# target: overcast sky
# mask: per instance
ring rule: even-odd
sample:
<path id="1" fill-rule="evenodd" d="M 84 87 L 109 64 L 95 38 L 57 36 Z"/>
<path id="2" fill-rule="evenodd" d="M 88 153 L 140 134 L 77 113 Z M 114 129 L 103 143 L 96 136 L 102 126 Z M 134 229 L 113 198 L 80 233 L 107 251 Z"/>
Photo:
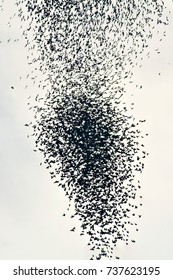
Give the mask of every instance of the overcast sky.
<path id="1" fill-rule="evenodd" d="M 10 2 L 10 10 L 7 5 L 0 19 L 0 67 L 0 177 L 0 259 L 88 259 L 90 255 L 87 245 L 87 237 L 80 236 L 78 230 L 74 233 L 69 231 L 75 222 L 68 217 L 61 217 L 68 205 L 68 203 L 64 197 L 63 191 L 57 188 L 53 183 L 45 166 L 40 164 L 42 157 L 39 153 L 34 153 L 34 139 L 27 137 L 28 131 L 24 124 L 32 119 L 33 117 L 27 106 L 27 97 L 38 92 L 37 87 L 30 86 L 25 89 L 27 83 L 26 77 L 29 70 L 26 59 L 27 53 L 22 40 L 14 43 L 15 38 L 20 37 L 19 24 L 16 20 L 11 29 L 6 26 L 8 15 L 14 10 Z M 119 245 L 116 250 L 121 259 L 173 259 L 173 244 L 172 240 L 173 232 L 173 130 L 173 54 L 173 20 L 166 29 L 166 36 L 161 43 L 156 35 L 150 45 L 151 58 L 143 60 L 143 66 L 135 69 L 133 80 L 143 86 L 142 90 L 138 90 L 135 85 L 127 86 L 127 92 L 133 92 L 134 96 L 136 117 L 148 119 L 144 130 L 150 134 L 145 141 L 149 154 L 141 180 L 143 198 L 142 217 L 139 223 L 139 232 L 135 235 L 136 243 L 128 246 Z M 159 47 L 160 54 L 153 50 Z M 10 43 L 6 42 L 11 38 Z"/>

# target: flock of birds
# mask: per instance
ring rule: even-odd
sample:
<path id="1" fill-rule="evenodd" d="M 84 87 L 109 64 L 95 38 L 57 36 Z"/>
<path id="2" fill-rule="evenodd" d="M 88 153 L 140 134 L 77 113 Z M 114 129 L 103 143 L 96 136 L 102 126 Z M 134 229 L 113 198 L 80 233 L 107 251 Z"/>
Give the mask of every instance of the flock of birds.
<path id="1" fill-rule="evenodd" d="M 88 246 L 92 252 L 91 259 L 113 258 L 115 245 L 120 239 L 126 243 L 135 242 L 130 235 L 131 227 L 137 229 L 137 219 L 141 217 L 137 211 L 142 204 L 138 199 L 138 191 L 140 184 L 135 175 L 141 173 L 144 167 L 144 161 L 146 154 L 142 140 L 143 136 L 140 130 L 140 120 L 136 121 L 133 115 L 129 114 L 129 108 L 122 102 L 122 98 L 126 93 L 125 86 L 133 77 L 133 69 L 147 47 L 149 41 L 152 37 L 154 28 L 165 25 L 169 22 L 164 2 L 160 0 L 68 0 L 16 0 L 17 16 L 29 25 L 23 32 L 25 38 L 31 64 L 39 64 L 41 73 L 46 73 L 50 87 L 43 98 L 38 96 L 34 104 L 35 123 L 30 123 L 33 129 L 37 149 L 43 153 L 45 163 L 50 172 L 51 177 L 57 185 L 63 188 L 69 200 L 69 206 L 73 205 L 75 214 L 71 217 L 77 216 L 81 223 L 81 235 L 88 234 L 90 239 Z M 46 88 L 46 81 L 40 80 L 39 86 Z M 75 226 L 70 230 L 75 232 Z"/>

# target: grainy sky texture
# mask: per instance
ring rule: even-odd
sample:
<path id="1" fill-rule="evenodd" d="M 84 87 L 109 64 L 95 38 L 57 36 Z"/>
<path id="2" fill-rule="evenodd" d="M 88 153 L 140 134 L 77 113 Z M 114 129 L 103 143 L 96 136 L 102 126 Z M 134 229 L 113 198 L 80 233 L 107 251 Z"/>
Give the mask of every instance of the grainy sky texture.
<path id="1" fill-rule="evenodd" d="M 61 217 L 69 203 L 64 197 L 63 191 L 57 188 L 53 183 L 45 166 L 41 165 L 42 155 L 34 152 L 34 138 L 27 138 L 28 128 L 23 125 L 32 120 L 33 116 L 27 105 L 29 95 L 37 95 L 38 90 L 36 86 L 32 86 L 27 76 L 31 68 L 27 64 L 27 52 L 24 46 L 25 42 L 21 38 L 19 42 L 14 42 L 15 38 L 20 38 L 19 21 L 14 20 L 11 28 L 7 27 L 8 18 L 14 11 L 13 7 L 8 0 L 8 4 L 0 17 L 0 63 L 0 160 L 0 172 L 1 176 L 0 187 L 0 259 L 88 259 L 90 255 L 86 243 L 88 237 L 79 235 L 79 231 L 69 232 L 74 223 L 68 216 Z M 172 36 L 173 20 L 171 20 L 169 26 L 165 27 L 166 35 L 161 42 L 156 33 L 146 53 L 150 52 L 150 57 L 145 56 L 141 63 L 142 67 L 136 67 L 133 79 L 136 83 L 126 86 L 127 93 L 131 92 L 134 96 L 127 95 L 127 99 L 135 101 L 135 113 L 137 118 L 148 119 L 143 128 L 149 135 L 145 140 L 146 148 L 149 153 L 145 163 L 145 168 L 141 177 L 141 182 L 143 198 L 142 217 L 139 223 L 139 231 L 135 235 L 136 243 L 128 246 L 118 245 L 116 250 L 122 259 L 173 259 L 173 245 L 172 241 L 173 231 L 173 205 L 172 201 L 173 193 L 172 187 L 173 177 L 172 167 L 173 163 L 173 128 L 172 124 L 173 114 L 172 76 L 173 72 L 173 41 Z M 167 5 L 172 9 L 171 18 L 173 18 L 173 5 L 167 0 Z M 142 89 L 136 88 L 134 84 L 142 85 Z M 155 50 L 159 48 L 160 54 Z"/>

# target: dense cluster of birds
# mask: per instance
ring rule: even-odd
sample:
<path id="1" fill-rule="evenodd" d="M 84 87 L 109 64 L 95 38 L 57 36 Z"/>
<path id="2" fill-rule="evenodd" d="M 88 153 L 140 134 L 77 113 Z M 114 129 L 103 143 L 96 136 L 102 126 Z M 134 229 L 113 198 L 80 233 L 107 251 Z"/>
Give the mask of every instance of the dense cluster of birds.
<path id="1" fill-rule="evenodd" d="M 77 216 L 81 222 L 81 234 L 88 234 L 90 239 L 89 244 L 90 249 L 93 253 L 91 259 L 112 258 L 114 249 L 119 239 L 123 240 L 127 245 L 130 241 L 135 242 L 130 236 L 130 226 L 136 226 L 137 210 L 141 204 L 136 200 L 140 183 L 135 181 L 136 173 L 141 173 L 144 166 L 145 151 L 141 141 L 142 137 L 139 127 L 141 121 L 136 121 L 134 117 L 129 113 L 128 108 L 120 99 L 126 94 L 125 83 L 133 76 L 133 69 L 139 57 L 148 46 L 148 42 L 152 37 L 153 29 L 160 25 L 168 25 L 168 19 L 163 0 L 61 0 L 16 0 L 17 14 L 23 22 L 27 22 L 28 26 L 23 34 L 26 39 L 26 46 L 30 55 L 31 63 L 39 63 L 41 72 L 47 75 L 50 87 L 43 99 L 38 97 L 35 103 L 34 109 L 36 122 L 32 124 L 37 148 L 43 153 L 45 163 L 50 170 L 51 177 L 57 185 L 62 187 L 73 206 L 75 211 L 72 217 Z M 41 80 L 40 84 L 45 88 L 45 81 Z"/>
<path id="2" fill-rule="evenodd" d="M 116 242 L 120 239 L 128 243 L 128 231 L 124 224 L 131 222 L 130 217 L 134 212 L 133 208 L 135 200 L 137 188 L 133 183 L 134 179 L 134 171 L 142 171 L 143 164 L 137 154 L 140 149 L 140 145 L 138 141 L 140 134 L 132 118 L 127 116 L 110 102 L 109 98 L 104 98 L 89 96 L 81 92 L 77 93 L 69 94 L 64 93 L 61 97 L 54 94 L 48 98 L 49 108 L 41 111 L 41 115 L 38 126 L 40 130 L 39 133 L 35 132 L 37 136 L 36 144 L 44 154 L 46 164 L 52 169 L 51 175 L 55 182 L 62 186 L 70 201 L 74 201 L 75 213 L 81 220 L 82 233 L 86 232 L 90 237 L 90 244 L 95 251 L 101 250 L 96 258 L 103 256 L 111 256 Z M 143 155 L 145 158 L 145 151 Z"/>

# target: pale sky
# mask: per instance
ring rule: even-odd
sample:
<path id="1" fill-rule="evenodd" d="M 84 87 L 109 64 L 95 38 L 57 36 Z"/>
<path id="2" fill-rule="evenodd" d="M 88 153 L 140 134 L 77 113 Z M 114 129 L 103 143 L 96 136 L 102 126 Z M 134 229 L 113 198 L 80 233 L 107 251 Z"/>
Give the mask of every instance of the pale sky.
<path id="1" fill-rule="evenodd" d="M 19 34 L 17 22 L 10 28 L 6 27 L 7 17 L 12 11 L 14 7 L 10 6 L 10 10 L 6 6 L 6 11 L 0 18 L 0 67 L 0 127 L 1 131 L 0 144 L 0 259 L 82 259 L 89 259 L 90 253 L 87 244 L 88 236 L 80 237 L 79 231 L 69 232 L 76 222 L 68 217 L 62 217 L 63 212 L 67 209 L 68 203 L 64 197 L 63 191 L 57 188 L 53 183 L 45 166 L 40 164 L 42 157 L 39 153 L 34 153 L 34 139 L 27 138 L 27 128 L 23 125 L 33 117 L 27 106 L 27 97 L 38 92 L 37 88 L 30 85 L 26 90 L 25 86 L 28 82 L 24 77 L 20 82 L 20 76 L 25 77 L 29 71 L 26 58 L 27 54 L 22 41 L 16 43 L 12 42 Z M 147 120 L 144 130 L 149 134 L 145 141 L 149 155 L 145 164 L 145 168 L 141 177 L 141 182 L 143 198 L 142 217 L 139 223 L 139 232 L 135 234 L 136 243 L 128 246 L 119 245 L 116 250 L 116 254 L 122 259 L 173 259 L 173 244 L 172 240 L 173 232 L 173 145 L 173 91 L 173 35 L 173 20 L 167 28 L 166 36 L 161 43 L 156 35 L 150 45 L 150 59 L 144 59 L 142 68 L 136 67 L 133 79 L 137 84 L 144 86 L 140 91 L 133 85 L 126 87 L 127 94 L 133 91 L 135 103 L 135 116 Z M 156 48 L 160 48 L 160 55 L 155 52 Z M 15 38 L 8 43 L 8 38 Z M 126 99 L 131 99 L 129 94 Z M 14 85 L 14 91 L 10 87 Z M 167 0 L 168 5 L 171 2 Z"/>

